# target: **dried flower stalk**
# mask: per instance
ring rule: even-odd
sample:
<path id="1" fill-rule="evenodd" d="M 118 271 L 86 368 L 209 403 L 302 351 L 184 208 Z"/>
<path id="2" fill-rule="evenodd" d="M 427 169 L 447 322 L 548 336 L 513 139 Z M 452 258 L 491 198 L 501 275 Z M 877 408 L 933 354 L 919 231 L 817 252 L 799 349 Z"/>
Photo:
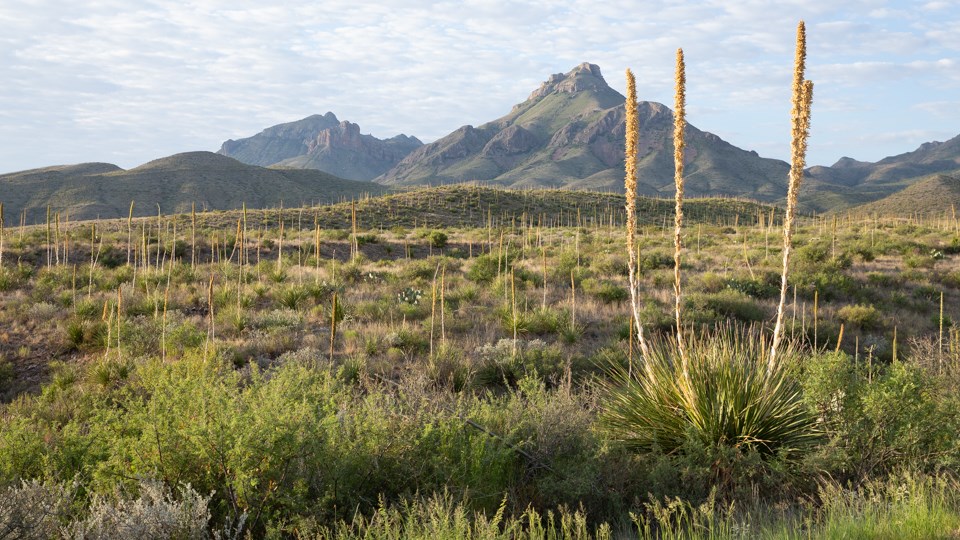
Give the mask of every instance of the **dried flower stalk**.
<path id="1" fill-rule="evenodd" d="M 636 234 L 637 163 L 639 128 L 635 79 L 631 69 L 626 69 L 627 91 L 625 106 L 626 119 L 625 170 L 625 188 L 627 223 L 627 241 L 630 297 L 631 305 L 638 343 L 642 355 L 646 356 L 648 352 L 648 347 L 644 337 L 642 324 L 639 316 L 638 295 L 638 282 L 636 256 L 637 251 L 635 238 Z"/>
<path id="2" fill-rule="evenodd" d="M 681 262 L 683 217 L 685 129 L 686 125 L 685 114 L 685 67 L 683 49 L 678 49 L 676 55 L 675 94 L 674 127 L 674 148 L 675 182 L 676 190 L 675 194 L 674 269 L 675 312 L 676 334 L 678 349 L 681 357 L 683 373 L 688 376 L 687 358 L 682 335 L 681 306 L 681 277 L 680 268 Z"/>
<path id="3" fill-rule="evenodd" d="M 784 242 L 780 297 L 768 366 L 768 370 L 773 368 L 779 344 L 783 334 L 783 319 L 786 297 L 789 263 L 792 247 L 792 236 L 799 190 L 802 183 L 810 124 L 810 117 L 813 92 L 813 82 L 804 79 L 806 52 L 805 22 L 801 21 L 798 25 L 791 115 L 792 121 L 791 166 L 788 179 L 787 208 L 784 223 Z"/>

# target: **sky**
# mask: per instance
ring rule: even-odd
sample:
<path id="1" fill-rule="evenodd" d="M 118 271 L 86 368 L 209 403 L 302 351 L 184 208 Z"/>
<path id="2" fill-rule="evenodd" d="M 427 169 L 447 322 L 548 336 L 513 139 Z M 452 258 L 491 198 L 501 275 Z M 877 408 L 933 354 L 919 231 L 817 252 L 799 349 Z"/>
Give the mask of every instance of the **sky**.
<path id="1" fill-rule="evenodd" d="M 623 94 L 625 68 L 636 72 L 639 99 L 672 104 L 674 50 L 682 46 L 687 62 L 687 121 L 740 147 L 773 158 L 788 159 L 790 82 L 797 21 L 806 20 L 808 40 L 807 77 L 815 83 L 808 165 L 829 165 L 844 155 L 868 162 L 909 151 L 928 141 L 949 139 L 960 134 L 960 0 L 906 2 L 881 0 L 499 1 L 330 0 L 289 2 L 234 0 L 1 0 L 0 5 L 0 173 L 58 164 L 101 161 L 127 168 L 182 151 L 217 150 L 225 139 L 248 137 L 272 125 L 330 111 L 382 139 L 402 133 L 430 142 L 466 124 L 478 125 L 506 114 L 553 73 L 568 72 L 583 61 L 599 65 L 608 83 Z"/>

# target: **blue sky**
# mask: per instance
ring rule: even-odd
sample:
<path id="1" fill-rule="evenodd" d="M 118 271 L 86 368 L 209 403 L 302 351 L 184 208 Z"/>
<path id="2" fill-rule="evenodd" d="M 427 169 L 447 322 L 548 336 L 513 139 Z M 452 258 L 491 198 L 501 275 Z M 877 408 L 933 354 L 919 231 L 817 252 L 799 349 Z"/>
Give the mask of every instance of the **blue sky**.
<path id="1" fill-rule="evenodd" d="M 789 88 L 796 22 L 804 18 L 808 27 L 808 76 L 816 84 L 808 164 L 831 164 L 843 155 L 869 161 L 915 149 L 921 143 L 960 135 L 960 1 L 809 0 L 589 1 L 495 1 L 435 2 L 339 0 L 273 3 L 246 0 L 142 1 L 3 0 L 0 4 L 0 173 L 55 164 L 105 160 L 126 168 L 181 151 L 218 149 L 223 140 L 253 135 L 267 126 L 329 111 L 360 125 L 363 132 L 386 138 L 403 132 L 429 142 L 465 124 L 478 125 L 507 113 L 552 73 L 565 72 L 584 61 L 599 64 L 609 84 L 623 93 L 623 71 L 629 66 L 637 73 L 639 98 L 672 104 L 672 64 L 676 47 L 684 47 L 688 69 L 688 120 L 696 126 L 764 156 L 786 159 L 789 149 Z"/>

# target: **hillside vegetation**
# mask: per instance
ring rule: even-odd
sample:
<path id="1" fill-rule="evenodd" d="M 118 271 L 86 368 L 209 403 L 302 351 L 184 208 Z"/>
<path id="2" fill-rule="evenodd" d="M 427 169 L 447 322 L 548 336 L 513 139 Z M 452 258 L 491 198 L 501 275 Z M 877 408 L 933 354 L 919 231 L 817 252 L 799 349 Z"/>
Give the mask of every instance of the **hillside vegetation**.
<path id="1" fill-rule="evenodd" d="M 129 170 L 106 164 L 86 164 L 38 169 L 0 176 L 0 199 L 4 204 L 7 223 L 19 224 L 22 217 L 26 224 L 44 223 L 49 213 L 52 218 L 59 213 L 61 221 L 127 217 L 133 200 L 135 216 L 157 215 L 158 210 L 163 213 L 189 212 L 194 204 L 198 210 L 239 209 L 243 204 L 253 208 L 277 207 L 283 202 L 291 206 L 335 202 L 383 193 L 388 190 L 378 184 L 345 180 L 316 170 L 294 169 L 270 169 L 246 165 L 230 158 L 207 152 L 192 152 L 159 159 Z"/>
<path id="2" fill-rule="evenodd" d="M 902 190 L 877 201 L 852 208 L 851 212 L 866 214 L 909 216 L 946 217 L 955 218 L 957 209 L 960 204 L 960 176 L 952 176 L 937 174 L 915 183 Z"/>
<path id="3" fill-rule="evenodd" d="M 795 454 L 763 455 L 751 446 L 725 450 L 689 439 L 678 453 L 633 450 L 611 439 L 600 423 L 611 368 L 635 366 L 619 205 L 606 195 L 543 191 L 517 193 L 459 186 L 318 208 L 231 212 L 170 215 L 72 224 L 48 238 L 46 227 L 7 226 L 0 275 L 0 379 L 4 400 L 0 423 L 0 525 L 31 524 L 48 537 L 64 522 L 74 531 L 156 531 L 154 535 L 196 537 L 239 528 L 255 537 L 462 537 L 467 534 L 547 537 L 536 528 L 552 526 L 568 535 L 661 537 L 671 531 L 702 531 L 715 537 L 797 538 L 790 530 L 827 538 L 862 530 L 898 531 L 909 521 L 922 538 L 960 528 L 959 491 L 950 476 L 959 460 L 960 403 L 953 390 L 960 379 L 960 336 L 953 324 L 960 316 L 960 222 L 945 220 L 809 219 L 798 229 L 786 334 L 797 344 L 797 375 L 805 405 L 818 420 L 818 442 Z M 779 276 L 781 215 L 748 203 L 703 201 L 704 213 L 691 222 L 684 239 L 685 312 L 690 339 L 701 332 L 748 332 L 738 326 L 771 324 Z M 672 222 L 664 223 L 659 201 L 645 201 L 639 237 L 643 323 L 658 341 L 672 332 Z"/>

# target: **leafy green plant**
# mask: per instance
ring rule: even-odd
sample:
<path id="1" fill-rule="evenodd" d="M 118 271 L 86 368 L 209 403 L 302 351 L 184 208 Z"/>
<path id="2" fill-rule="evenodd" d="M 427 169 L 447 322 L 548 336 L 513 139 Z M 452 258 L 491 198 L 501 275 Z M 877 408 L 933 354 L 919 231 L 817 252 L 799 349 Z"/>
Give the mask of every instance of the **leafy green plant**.
<path id="1" fill-rule="evenodd" d="M 309 291 L 305 288 L 301 286 L 293 286 L 284 289 L 279 293 L 278 302 L 281 306 L 295 311 L 301 309 L 306 299 L 310 297 Z"/>
<path id="2" fill-rule="evenodd" d="M 601 421 L 612 437 L 635 449 L 649 451 L 656 449 L 669 453 L 682 451 L 689 439 L 710 447 L 728 447 L 743 450 L 754 449 L 766 456 L 801 453 L 815 443 L 819 437 L 814 418 L 803 402 L 800 384 L 793 372 L 799 356 L 795 349 L 785 348 L 778 361 L 768 368 L 769 347 L 766 341 L 752 331 L 722 331 L 715 334 L 703 334 L 688 340 L 689 373 L 682 371 L 674 342 L 660 341 L 651 346 L 649 355 L 631 372 L 619 365 L 610 368 L 611 382 L 606 385 L 606 399 Z"/>

